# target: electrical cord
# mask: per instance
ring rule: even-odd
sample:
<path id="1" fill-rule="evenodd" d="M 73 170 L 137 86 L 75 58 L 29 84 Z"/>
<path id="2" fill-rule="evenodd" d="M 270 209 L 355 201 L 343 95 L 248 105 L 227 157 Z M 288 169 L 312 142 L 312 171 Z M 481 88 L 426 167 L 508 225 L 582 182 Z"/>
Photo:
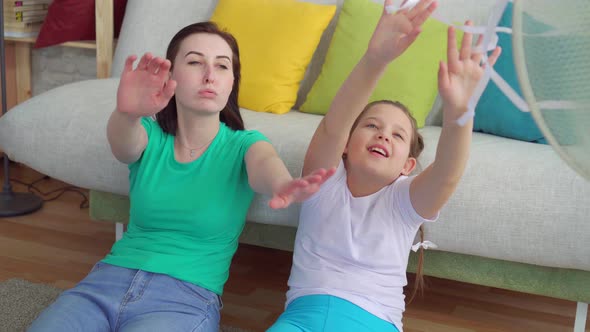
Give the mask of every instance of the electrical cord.
<path id="1" fill-rule="evenodd" d="M 67 192 L 73 192 L 81 195 L 83 199 L 79 206 L 80 209 L 84 209 L 89 207 L 89 203 L 87 195 L 78 188 L 74 186 L 65 186 L 45 192 L 38 188 L 37 185 L 45 180 L 51 179 L 46 175 L 30 183 L 25 182 L 17 179 L 11 178 L 10 181 L 20 185 L 26 186 L 28 192 L 41 196 L 42 200 L 45 202 L 53 201 L 57 199 Z M 51 197 L 47 196 L 54 195 Z"/>

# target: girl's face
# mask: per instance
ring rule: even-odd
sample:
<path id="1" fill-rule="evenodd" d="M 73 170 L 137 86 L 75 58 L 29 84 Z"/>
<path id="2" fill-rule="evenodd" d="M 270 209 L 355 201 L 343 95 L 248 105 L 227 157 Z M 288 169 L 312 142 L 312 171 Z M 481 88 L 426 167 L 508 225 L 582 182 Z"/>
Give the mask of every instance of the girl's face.
<path id="1" fill-rule="evenodd" d="M 416 162 L 415 158 L 409 158 L 410 144 L 413 133 L 412 126 L 409 118 L 402 110 L 395 106 L 387 104 L 376 104 L 366 111 L 351 134 L 345 150 L 347 171 L 370 176 L 384 182 L 391 183 L 400 175 L 408 175 L 414 169 Z"/>
<path id="2" fill-rule="evenodd" d="M 189 36 L 183 40 L 174 60 L 171 76 L 177 83 L 175 94 L 177 104 L 183 108 L 201 112 L 220 112 L 226 105 L 233 86 L 234 79 L 232 63 L 232 51 L 227 42 L 216 34 L 198 33 Z"/>

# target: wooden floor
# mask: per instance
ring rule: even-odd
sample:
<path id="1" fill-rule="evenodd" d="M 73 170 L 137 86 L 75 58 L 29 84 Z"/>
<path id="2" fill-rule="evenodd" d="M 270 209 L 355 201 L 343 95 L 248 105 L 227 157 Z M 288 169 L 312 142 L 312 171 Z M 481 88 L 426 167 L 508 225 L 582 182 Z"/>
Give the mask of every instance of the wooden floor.
<path id="1" fill-rule="evenodd" d="M 109 250 L 114 240 L 114 224 L 90 221 L 87 209 L 78 208 L 82 197 L 74 193 L 67 193 L 57 200 L 46 203 L 41 211 L 25 216 L 0 219 L 0 281 L 12 278 L 23 278 L 33 282 L 47 283 L 63 288 L 70 287 L 83 278 L 95 262 L 102 258 Z M 428 278 L 429 286 L 422 299 L 417 300 L 408 307 L 404 319 L 405 332 L 432 331 L 468 332 L 473 331 L 573 331 L 576 304 L 572 302 L 433 278 Z M 255 331 L 262 331 L 273 323 L 283 309 L 284 297 L 291 261 L 291 253 L 253 246 L 241 245 L 233 261 L 230 278 L 226 286 L 223 298 L 225 307 L 222 312 L 222 323 Z M 12 164 L 10 177 L 28 182 L 38 179 L 41 175 L 21 165 Z M 44 192 L 66 185 L 54 180 L 45 180 L 39 186 Z M 15 191 L 24 191 L 25 187 L 13 184 Z M 589 320 L 586 331 L 590 331 Z"/>

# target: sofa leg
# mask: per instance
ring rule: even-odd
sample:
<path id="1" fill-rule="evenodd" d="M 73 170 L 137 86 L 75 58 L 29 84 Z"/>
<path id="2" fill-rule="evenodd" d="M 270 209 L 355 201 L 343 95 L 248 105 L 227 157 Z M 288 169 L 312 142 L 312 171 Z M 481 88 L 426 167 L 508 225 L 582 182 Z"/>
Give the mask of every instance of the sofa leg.
<path id="1" fill-rule="evenodd" d="M 574 332 L 584 332 L 585 330 L 585 326 L 587 318 L 588 308 L 588 303 L 578 302 L 577 305 L 576 315 L 575 319 Z"/>
<path id="2" fill-rule="evenodd" d="M 124 224 L 122 223 L 116 223 L 116 241 L 120 240 L 123 236 L 124 230 Z"/>

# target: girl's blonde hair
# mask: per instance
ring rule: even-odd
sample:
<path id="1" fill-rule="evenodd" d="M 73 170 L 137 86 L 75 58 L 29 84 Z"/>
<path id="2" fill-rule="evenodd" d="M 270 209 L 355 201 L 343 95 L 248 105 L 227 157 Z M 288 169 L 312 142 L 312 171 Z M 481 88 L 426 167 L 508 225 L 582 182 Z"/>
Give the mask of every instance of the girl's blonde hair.
<path id="1" fill-rule="evenodd" d="M 383 104 L 385 105 L 389 105 L 399 108 L 409 119 L 412 126 L 412 133 L 410 143 L 409 157 L 418 158 L 424 148 L 424 140 L 422 136 L 418 131 L 417 122 L 407 107 L 403 104 L 397 101 L 385 100 L 380 100 L 374 101 L 366 105 L 355 121 L 351 129 L 349 136 L 350 136 L 366 112 L 374 106 Z M 423 293 L 424 285 L 423 267 L 424 257 L 424 249 L 420 247 L 418 255 L 418 262 L 416 270 L 416 276 L 413 290 L 408 302 L 408 304 L 412 302 L 418 292 Z M 422 224 L 419 229 L 420 241 L 424 242 L 424 229 Z"/>

